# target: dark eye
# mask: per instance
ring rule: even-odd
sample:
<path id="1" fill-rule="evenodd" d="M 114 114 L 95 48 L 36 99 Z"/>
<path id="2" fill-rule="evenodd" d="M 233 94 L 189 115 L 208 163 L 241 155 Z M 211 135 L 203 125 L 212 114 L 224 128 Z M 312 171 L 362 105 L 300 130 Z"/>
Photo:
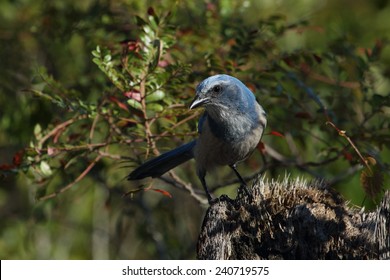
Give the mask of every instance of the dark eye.
<path id="1" fill-rule="evenodd" d="M 212 89 L 213 92 L 216 93 L 220 93 L 222 89 L 223 88 L 219 85 L 215 85 Z"/>

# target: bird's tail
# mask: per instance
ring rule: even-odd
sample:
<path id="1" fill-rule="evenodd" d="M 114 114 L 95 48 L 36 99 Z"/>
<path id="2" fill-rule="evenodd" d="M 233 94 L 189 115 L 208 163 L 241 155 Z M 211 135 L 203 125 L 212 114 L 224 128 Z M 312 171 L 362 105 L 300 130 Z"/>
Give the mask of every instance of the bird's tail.
<path id="1" fill-rule="evenodd" d="M 148 177 L 158 177 L 175 167 L 193 158 L 193 149 L 196 143 L 196 139 L 175 149 L 165 153 L 161 155 L 146 162 L 134 170 L 128 175 L 127 180 L 135 180 L 142 179 Z"/>

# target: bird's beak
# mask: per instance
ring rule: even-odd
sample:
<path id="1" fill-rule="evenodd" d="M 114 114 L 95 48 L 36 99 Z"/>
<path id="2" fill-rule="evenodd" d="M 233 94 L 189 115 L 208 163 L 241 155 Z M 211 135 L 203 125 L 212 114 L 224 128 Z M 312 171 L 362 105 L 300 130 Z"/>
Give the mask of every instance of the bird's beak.
<path id="1" fill-rule="evenodd" d="M 197 95 L 189 107 L 189 109 L 193 109 L 201 106 L 205 104 L 209 103 L 210 99 L 207 97 L 203 97 L 203 98 L 198 95 Z"/>

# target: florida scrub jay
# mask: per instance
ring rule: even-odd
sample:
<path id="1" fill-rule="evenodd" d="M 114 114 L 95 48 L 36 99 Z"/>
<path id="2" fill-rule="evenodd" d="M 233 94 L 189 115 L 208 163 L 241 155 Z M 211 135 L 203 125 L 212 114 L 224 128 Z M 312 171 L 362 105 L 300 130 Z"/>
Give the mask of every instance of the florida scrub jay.
<path id="1" fill-rule="evenodd" d="M 202 106 L 206 109 L 199 121 L 198 126 L 199 138 L 176 148 L 146 162 L 137 168 L 128 175 L 128 180 L 136 180 L 148 177 L 158 177 L 173 168 L 195 157 L 197 173 L 210 203 L 212 199 L 205 180 L 206 172 L 219 165 L 229 165 L 245 188 L 246 184 L 236 169 L 236 164 L 249 156 L 257 146 L 261 138 L 267 122 L 265 112 L 256 100 L 254 95 L 240 80 L 228 75 L 221 74 L 212 76 L 201 82 L 196 89 L 196 96 L 189 108 L 193 109 Z"/>

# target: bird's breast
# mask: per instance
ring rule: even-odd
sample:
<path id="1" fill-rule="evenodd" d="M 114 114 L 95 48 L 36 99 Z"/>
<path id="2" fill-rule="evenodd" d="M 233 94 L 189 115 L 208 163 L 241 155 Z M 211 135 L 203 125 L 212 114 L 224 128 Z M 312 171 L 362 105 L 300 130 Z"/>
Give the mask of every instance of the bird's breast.
<path id="1" fill-rule="evenodd" d="M 216 165 L 231 165 L 243 160 L 248 157 L 257 146 L 261 138 L 263 131 L 263 127 L 259 125 L 254 126 L 247 123 L 243 120 L 238 118 L 230 123 L 228 127 L 219 126 L 217 129 L 213 124 L 212 119 L 207 118 L 202 129 L 202 132 L 199 136 L 195 149 L 194 154 L 198 167 L 209 169 Z"/>

